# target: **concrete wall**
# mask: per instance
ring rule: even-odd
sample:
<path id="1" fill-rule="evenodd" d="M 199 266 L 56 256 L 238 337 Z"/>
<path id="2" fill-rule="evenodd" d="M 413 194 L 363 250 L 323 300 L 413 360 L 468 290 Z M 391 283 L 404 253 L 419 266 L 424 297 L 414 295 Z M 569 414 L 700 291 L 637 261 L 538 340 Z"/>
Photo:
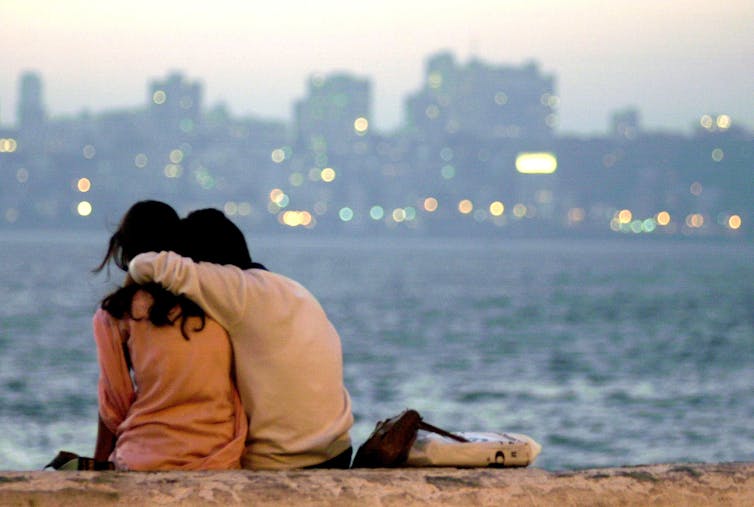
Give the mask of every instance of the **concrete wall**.
<path id="1" fill-rule="evenodd" d="M 592 505 L 731 506 L 754 506 L 754 462 L 721 464 L 674 464 L 587 470 L 572 472 L 548 472 L 537 469 L 462 469 L 436 468 L 379 470 L 258 472 L 243 471 L 209 472 L 120 473 L 112 472 L 0 472 L 0 505 L 37 505 L 52 506 L 105 505 L 120 506 L 161 505 L 174 506 L 238 504 L 260 506 L 294 505 L 299 506 L 415 506 L 436 505 L 459 506 L 543 505 L 574 506 Z"/>

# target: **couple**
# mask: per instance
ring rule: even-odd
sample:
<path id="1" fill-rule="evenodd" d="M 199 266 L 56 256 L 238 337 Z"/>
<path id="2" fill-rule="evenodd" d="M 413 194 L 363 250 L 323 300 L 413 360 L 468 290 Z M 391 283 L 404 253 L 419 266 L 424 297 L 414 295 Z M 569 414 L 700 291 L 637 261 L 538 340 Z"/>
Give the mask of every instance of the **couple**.
<path id="1" fill-rule="evenodd" d="M 94 459 L 112 461 L 119 470 L 172 470 L 331 468 L 349 468 L 352 451 L 349 431 L 353 423 L 350 398 L 343 383 L 341 339 L 316 300 L 303 286 L 252 261 L 242 232 L 216 209 L 196 210 L 181 220 L 171 206 L 157 201 L 140 201 L 131 207 L 110 239 L 108 250 L 97 271 L 112 262 L 128 273 L 126 285 L 106 297 L 92 320 L 100 370 L 98 391 L 100 419 Z"/>

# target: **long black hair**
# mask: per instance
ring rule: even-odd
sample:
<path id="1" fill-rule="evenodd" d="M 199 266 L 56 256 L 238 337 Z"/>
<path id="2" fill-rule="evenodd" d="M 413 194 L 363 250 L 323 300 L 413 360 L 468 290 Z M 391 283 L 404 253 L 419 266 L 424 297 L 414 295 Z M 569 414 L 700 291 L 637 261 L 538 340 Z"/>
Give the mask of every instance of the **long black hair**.
<path id="1" fill-rule="evenodd" d="M 123 271 L 127 271 L 130 260 L 140 253 L 174 249 L 177 243 L 180 224 L 180 218 L 175 210 L 169 205 L 161 201 L 145 200 L 136 203 L 124 214 L 117 229 L 110 237 L 107 250 L 101 263 L 93 270 L 97 273 L 107 266 L 111 261 Z"/>
<path id="2" fill-rule="evenodd" d="M 180 244 L 178 240 L 181 227 L 181 220 L 173 208 L 167 204 L 159 201 L 146 200 L 135 203 L 124 215 L 117 230 L 112 234 L 108 244 L 108 249 L 101 263 L 94 271 L 99 272 L 111 261 L 123 270 L 127 272 L 129 262 L 138 254 L 151 251 L 164 251 L 171 250 L 180 252 Z M 132 300 L 137 291 L 144 290 L 152 296 L 153 302 L 148 313 L 149 320 L 156 326 L 173 325 L 177 319 L 181 319 L 181 332 L 185 340 L 189 339 L 186 327 L 188 317 L 199 317 L 202 323 L 193 331 L 201 331 L 207 322 L 205 312 L 197 305 L 186 297 L 173 294 L 156 283 L 142 285 L 130 284 L 116 290 L 103 299 L 100 306 L 115 318 L 133 317 L 131 313 Z M 170 314 L 176 306 L 181 310 L 171 319 Z"/>

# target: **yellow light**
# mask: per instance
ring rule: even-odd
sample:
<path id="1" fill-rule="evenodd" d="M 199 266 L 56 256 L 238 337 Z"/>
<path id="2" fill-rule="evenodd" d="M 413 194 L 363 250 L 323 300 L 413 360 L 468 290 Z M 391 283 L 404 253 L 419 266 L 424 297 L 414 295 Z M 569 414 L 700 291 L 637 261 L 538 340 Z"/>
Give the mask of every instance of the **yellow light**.
<path id="1" fill-rule="evenodd" d="M 165 91 L 161 90 L 158 90 L 153 93 L 152 99 L 154 103 L 155 104 L 160 105 L 165 103 L 167 96 Z"/>
<path id="2" fill-rule="evenodd" d="M 458 204 L 458 209 L 460 213 L 464 214 L 468 214 L 472 212 L 473 210 L 473 204 L 470 200 L 466 199 L 462 199 Z"/>
<path id="3" fill-rule="evenodd" d="M 367 132 L 369 124 L 367 119 L 363 117 L 358 117 L 354 122 L 354 129 L 358 135 L 363 135 Z"/>
<path id="4" fill-rule="evenodd" d="M 670 223 L 671 219 L 671 218 L 670 214 L 666 211 L 662 211 L 657 214 L 656 218 L 657 222 L 660 226 L 666 226 Z"/>
<path id="5" fill-rule="evenodd" d="M 617 215 L 620 224 L 627 224 L 631 222 L 633 216 L 631 211 L 627 209 L 622 209 L 624 210 L 619 211 Z"/>
<path id="6" fill-rule="evenodd" d="M 296 211 L 290 210 L 283 213 L 282 218 L 283 223 L 291 227 L 304 226 L 304 227 L 309 226 L 312 222 L 312 218 L 311 214 L 307 211 Z"/>
<path id="7" fill-rule="evenodd" d="M 503 203 L 499 201 L 495 201 L 491 203 L 489 207 L 489 211 L 492 216 L 499 216 L 503 215 L 505 208 Z"/>
<path id="8" fill-rule="evenodd" d="M 77 207 L 77 211 L 80 216 L 89 216 L 92 212 L 93 209 L 91 204 L 87 201 L 82 201 L 78 203 Z"/>
<path id="9" fill-rule="evenodd" d="M 334 169 L 327 167 L 329 168 L 325 168 L 321 171 L 320 176 L 323 181 L 328 183 L 333 181 L 336 177 L 336 173 Z"/>
<path id="10" fill-rule="evenodd" d="M 11 153 L 16 151 L 17 147 L 17 141 L 12 138 L 0 138 L 0 153 Z"/>
<path id="11" fill-rule="evenodd" d="M 712 117 L 709 115 L 703 115 L 700 120 L 700 124 L 703 128 L 708 129 L 708 130 L 712 128 L 714 124 Z"/>
<path id="12" fill-rule="evenodd" d="M 728 222 L 728 227 L 731 229 L 736 230 L 740 228 L 742 224 L 742 220 L 740 216 L 738 215 L 733 215 L 729 217 Z"/>
<path id="13" fill-rule="evenodd" d="M 729 115 L 725 114 L 722 114 L 717 117 L 716 122 L 717 127 L 722 130 L 726 130 L 730 128 L 731 126 L 731 119 Z"/>
<path id="14" fill-rule="evenodd" d="M 424 201 L 423 206 L 425 210 L 426 211 L 431 213 L 436 211 L 438 207 L 438 202 L 436 198 L 432 197 L 427 197 Z"/>
<path id="15" fill-rule="evenodd" d="M 557 168 L 557 159 L 552 153 L 544 152 L 537 153 L 522 153 L 517 156 L 515 164 L 518 172 L 525 174 L 550 174 L 555 172 Z"/>
<path id="16" fill-rule="evenodd" d="M 392 213 L 392 217 L 395 222 L 399 223 L 403 222 L 406 218 L 406 213 L 404 209 L 402 208 L 395 208 Z"/>
<path id="17" fill-rule="evenodd" d="M 77 182 L 77 188 L 80 192 L 84 193 L 89 191 L 91 188 L 91 181 L 87 178 L 80 178 Z"/>

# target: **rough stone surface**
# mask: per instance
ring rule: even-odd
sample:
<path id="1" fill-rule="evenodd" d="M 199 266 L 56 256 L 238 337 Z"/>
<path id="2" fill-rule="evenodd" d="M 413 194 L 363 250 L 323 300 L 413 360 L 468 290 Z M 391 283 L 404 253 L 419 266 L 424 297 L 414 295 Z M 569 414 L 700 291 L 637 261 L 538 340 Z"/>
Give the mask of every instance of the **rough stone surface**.
<path id="1" fill-rule="evenodd" d="M 78 472 L 0 472 L 0 505 L 78 506 L 83 505 L 126 506 L 154 505 L 177 506 L 211 505 L 304 506 L 356 506 L 395 507 L 438 505 L 456 506 L 543 505 L 574 506 L 592 505 L 605 506 L 754 506 L 754 462 L 712 464 L 670 464 L 560 472 L 548 472 L 538 469 L 464 469 L 442 468 L 359 470 L 340 471 L 322 470 L 274 472 L 232 471 L 226 472 L 166 472 L 158 473 Z"/>

